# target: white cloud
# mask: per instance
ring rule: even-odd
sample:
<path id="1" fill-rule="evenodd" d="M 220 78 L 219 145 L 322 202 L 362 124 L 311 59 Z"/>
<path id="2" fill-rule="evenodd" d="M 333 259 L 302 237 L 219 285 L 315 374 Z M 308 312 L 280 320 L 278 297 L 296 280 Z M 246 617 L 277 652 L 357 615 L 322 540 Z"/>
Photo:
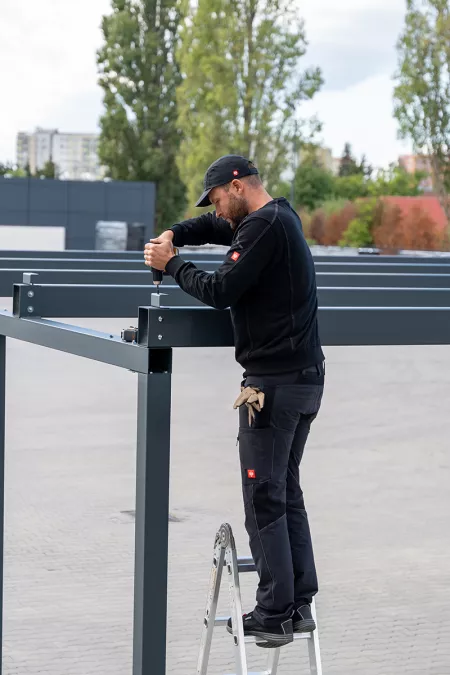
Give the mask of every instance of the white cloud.
<path id="1" fill-rule="evenodd" d="M 1 0 L 0 11 L 0 85 L 2 93 L 0 120 L 0 160 L 15 160 L 15 136 L 18 130 L 32 130 L 36 126 L 55 126 L 69 131 L 64 118 L 56 119 L 55 111 L 64 107 L 69 99 L 76 110 L 79 101 L 93 93 L 101 100 L 101 95 L 97 85 L 95 49 L 102 43 L 99 27 L 102 13 L 108 11 L 110 4 L 107 0 L 77 0 L 76 4 L 57 0 L 41 0 L 37 3 L 26 0 Z M 98 111 L 94 105 L 90 118 L 90 126 L 95 127 Z"/>
<path id="2" fill-rule="evenodd" d="M 345 143 L 350 142 L 358 158 L 365 154 L 374 167 L 385 166 L 397 159 L 398 155 L 411 152 L 409 144 L 397 139 L 397 124 L 392 115 L 392 91 L 393 83 L 388 75 L 378 75 L 367 79 L 342 91 L 333 91 L 320 93 L 312 101 L 305 104 L 301 110 L 303 117 L 316 113 L 324 125 L 322 136 L 325 144 L 333 150 L 334 156 L 341 156 Z"/>
<path id="3" fill-rule="evenodd" d="M 91 131 L 96 129 L 101 109 L 101 92 L 97 84 L 96 50 L 101 44 L 100 24 L 102 15 L 110 10 L 110 0 L 79 0 L 75 3 L 64 0 L 0 0 L 0 87 L 2 98 L 0 113 L 0 161 L 15 160 L 15 137 L 18 130 L 33 130 L 35 126 L 51 126 L 67 131 Z M 356 152 L 367 154 L 374 164 L 395 159 L 399 146 L 395 138 L 395 123 L 392 119 L 392 85 L 390 78 L 396 66 L 395 41 L 401 28 L 404 12 L 404 0 L 317 0 L 298 0 L 300 14 L 305 17 L 307 34 L 310 45 L 305 61 L 322 66 L 327 81 L 324 90 L 304 110 L 317 110 L 325 125 L 323 135 L 325 142 L 339 154 L 345 141 L 352 142 Z"/>

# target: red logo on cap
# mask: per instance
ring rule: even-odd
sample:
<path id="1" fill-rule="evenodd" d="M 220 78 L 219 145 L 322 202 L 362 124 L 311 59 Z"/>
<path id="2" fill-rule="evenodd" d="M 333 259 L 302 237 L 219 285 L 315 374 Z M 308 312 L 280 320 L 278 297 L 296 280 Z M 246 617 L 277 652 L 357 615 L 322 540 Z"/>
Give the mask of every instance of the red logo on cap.
<path id="1" fill-rule="evenodd" d="M 237 261 L 240 256 L 240 253 L 236 251 L 232 254 L 232 256 L 231 257 L 233 261 Z"/>
<path id="2" fill-rule="evenodd" d="M 248 469 L 250 470 L 247 470 L 247 475 L 249 479 L 256 479 L 256 471 L 252 469 Z"/>
<path id="3" fill-rule="evenodd" d="M 239 172 L 238 170 L 234 170 L 233 173 L 234 176 L 236 176 L 240 173 Z"/>

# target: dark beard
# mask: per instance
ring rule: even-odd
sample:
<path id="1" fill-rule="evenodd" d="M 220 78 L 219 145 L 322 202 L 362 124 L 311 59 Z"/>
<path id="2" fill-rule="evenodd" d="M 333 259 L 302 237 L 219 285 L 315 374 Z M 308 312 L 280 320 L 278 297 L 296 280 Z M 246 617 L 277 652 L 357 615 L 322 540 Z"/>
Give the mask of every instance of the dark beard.
<path id="1" fill-rule="evenodd" d="M 247 201 L 244 199 L 240 199 L 232 196 L 230 197 L 229 212 L 229 218 L 231 221 L 231 227 L 234 232 L 237 229 L 241 223 L 249 214 L 249 209 Z"/>

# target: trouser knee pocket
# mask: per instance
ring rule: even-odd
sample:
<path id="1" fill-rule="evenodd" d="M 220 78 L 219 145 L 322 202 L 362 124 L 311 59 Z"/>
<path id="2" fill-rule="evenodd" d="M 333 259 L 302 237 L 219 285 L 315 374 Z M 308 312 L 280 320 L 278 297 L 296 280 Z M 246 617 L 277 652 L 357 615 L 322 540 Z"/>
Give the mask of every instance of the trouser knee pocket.
<path id="1" fill-rule="evenodd" d="M 239 447 L 242 478 L 243 485 L 261 484 L 268 481 L 272 478 L 274 453 L 274 430 L 270 427 L 264 428 L 244 428 L 239 430 Z"/>

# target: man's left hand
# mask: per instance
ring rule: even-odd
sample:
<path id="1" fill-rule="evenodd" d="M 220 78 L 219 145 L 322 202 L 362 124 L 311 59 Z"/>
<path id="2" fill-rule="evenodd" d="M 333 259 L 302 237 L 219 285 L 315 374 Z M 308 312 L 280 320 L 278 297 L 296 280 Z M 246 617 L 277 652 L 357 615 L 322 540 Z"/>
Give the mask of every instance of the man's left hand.
<path id="1" fill-rule="evenodd" d="M 152 243 L 156 241 L 152 239 L 150 243 L 146 244 L 144 252 L 145 265 L 161 271 L 165 270 L 167 264 L 171 258 L 175 256 L 174 248 L 172 242 L 167 240 L 159 243 Z"/>

